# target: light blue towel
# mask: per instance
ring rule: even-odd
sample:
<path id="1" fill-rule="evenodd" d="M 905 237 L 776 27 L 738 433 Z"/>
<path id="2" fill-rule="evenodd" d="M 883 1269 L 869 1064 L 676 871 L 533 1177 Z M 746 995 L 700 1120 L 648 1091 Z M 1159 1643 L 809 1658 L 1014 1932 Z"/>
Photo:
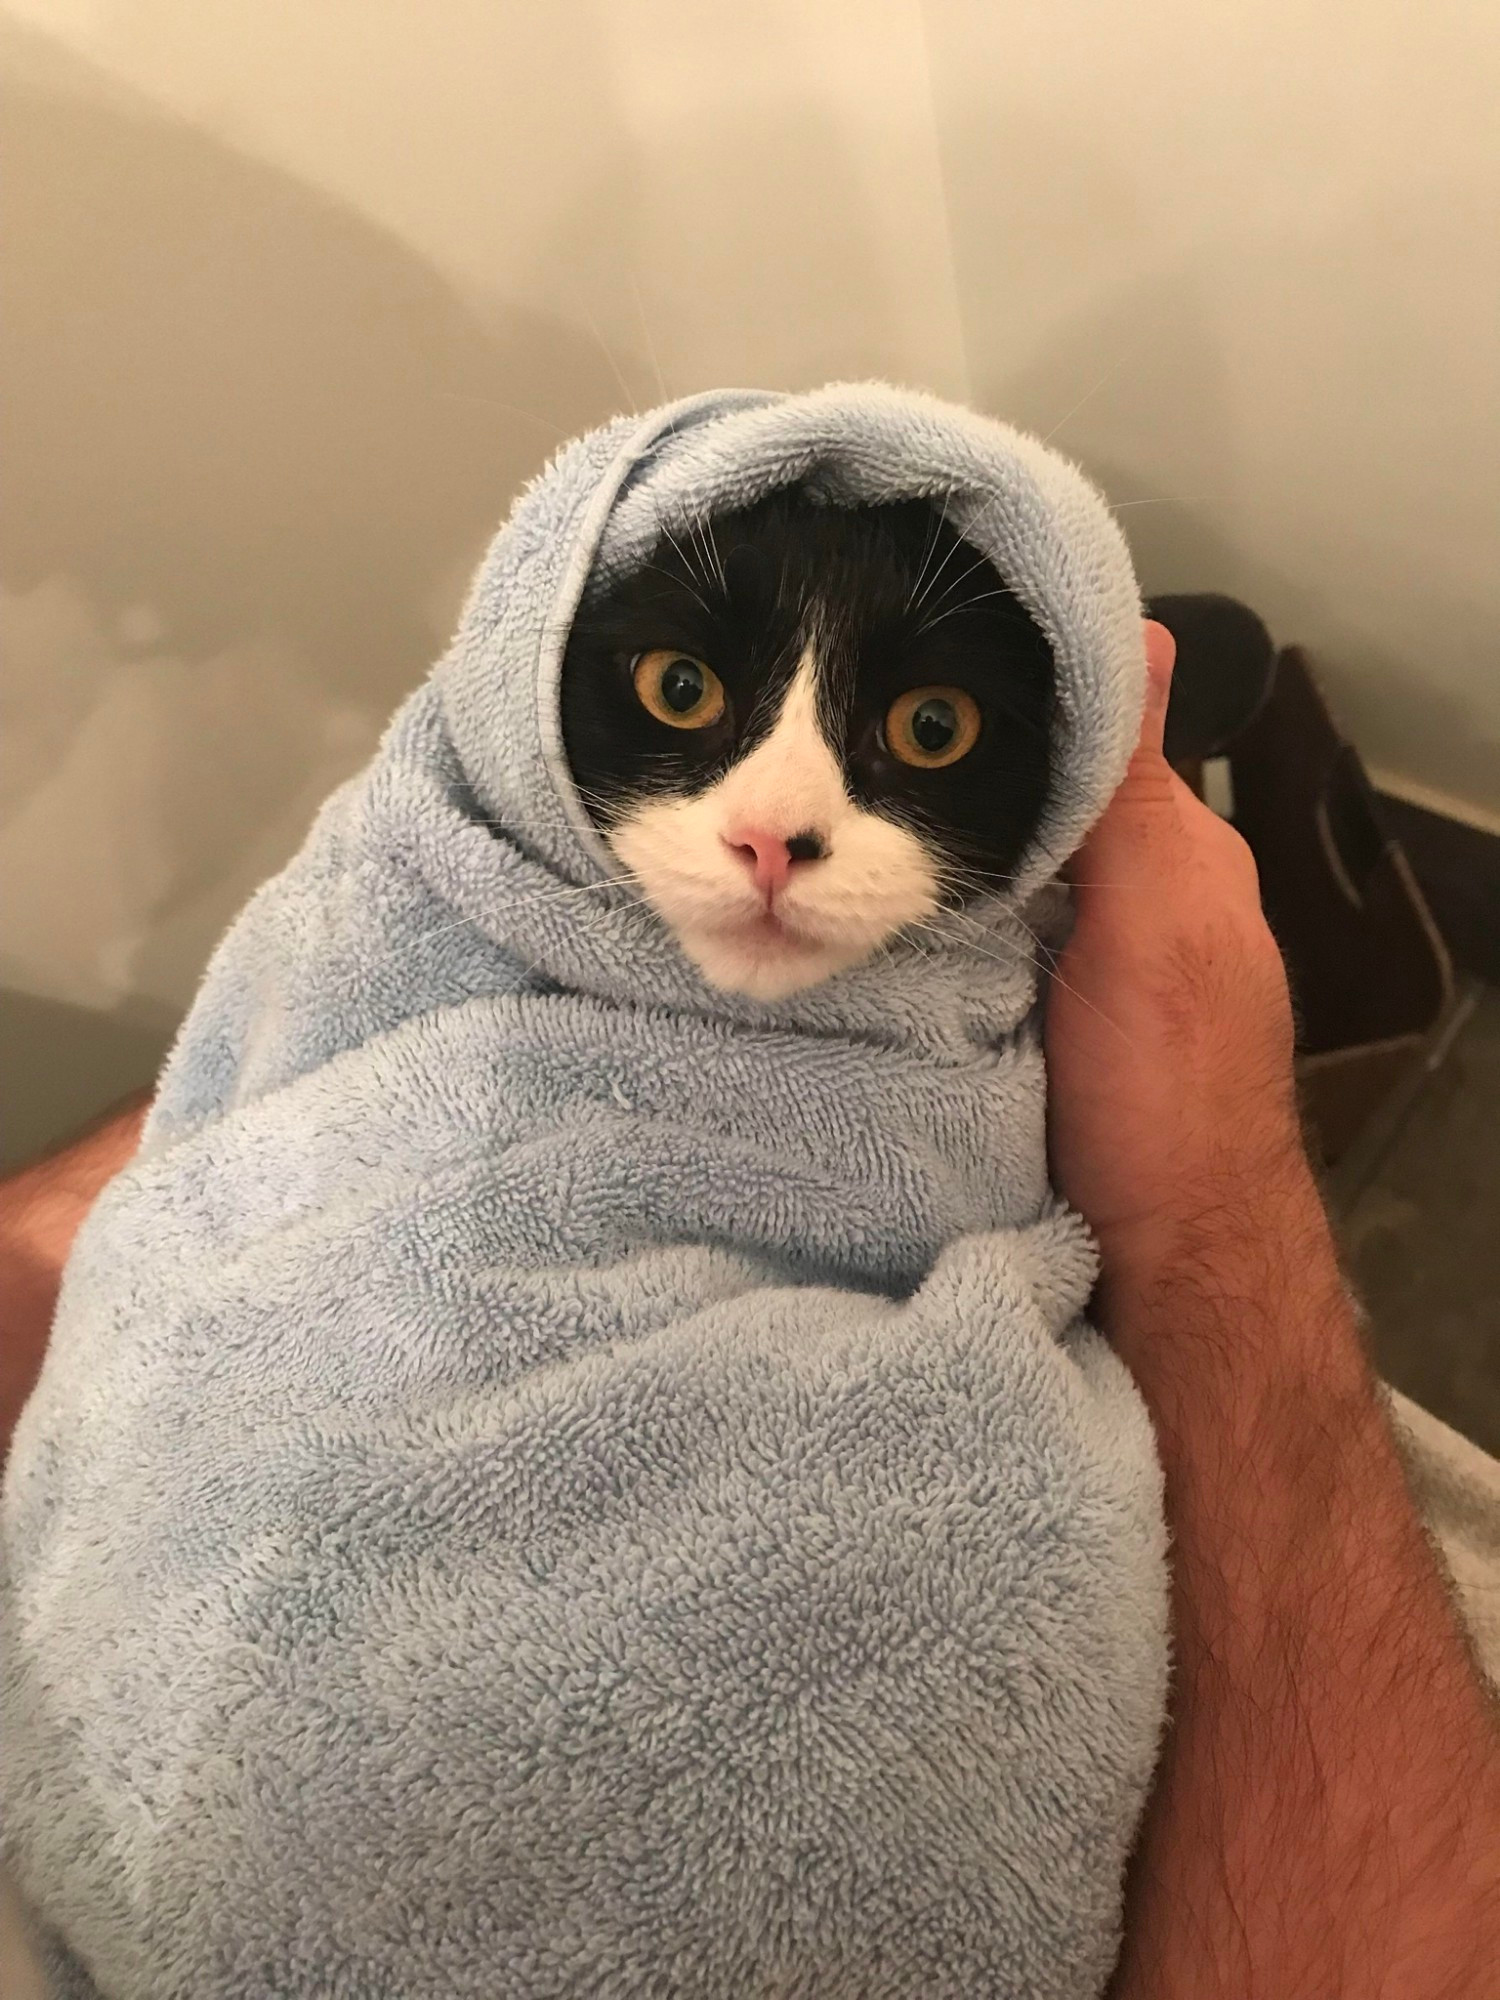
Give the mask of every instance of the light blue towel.
<path id="1" fill-rule="evenodd" d="M 931 495 L 1012 582 L 1055 646 L 1062 706 L 1054 794 L 1016 895 L 1047 882 L 1123 772 L 1144 688 L 1137 589 L 1112 517 L 1076 472 L 1016 432 L 928 400 L 866 385 L 789 398 L 729 392 L 616 423 L 566 448 L 520 502 L 484 562 L 451 652 L 398 715 L 372 765 L 328 802 L 300 856 L 253 900 L 218 951 L 166 1072 L 141 1156 L 99 1202 L 72 1257 L 46 1372 L 19 1430 L 4 1495 L 0 1826 L 62 1993 L 148 2000 L 637 1996 L 1078 2000 L 1101 1989 L 1116 1950 L 1122 1869 L 1155 1758 L 1167 1670 L 1164 1532 L 1151 1430 L 1126 1372 L 1082 1319 L 1095 1268 L 1086 1231 L 1049 1193 L 1031 942 L 1009 902 L 986 907 L 970 948 L 904 949 L 772 1007 L 711 992 L 613 871 L 569 784 L 558 737 L 558 659 L 585 580 L 639 561 L 659 531 L 795 480 L 834 503 Z"/>

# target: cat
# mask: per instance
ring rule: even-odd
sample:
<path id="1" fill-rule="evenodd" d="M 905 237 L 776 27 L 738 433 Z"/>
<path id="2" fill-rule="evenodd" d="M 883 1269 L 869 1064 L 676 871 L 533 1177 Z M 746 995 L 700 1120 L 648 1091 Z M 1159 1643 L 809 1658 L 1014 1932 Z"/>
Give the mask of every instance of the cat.
<path id="1" fill-rule="evenodd" d="M 618 860 L 709 984 L 771 1003 L 866 960 L 898 933 L 978 895 L 1003 889 L 1036 830 L 1047 798 L 1057 682 L 1048 639 L 989 561 L 922 500 L 856 508 L 821 504 L 792 488 L 678 534 L 663 532 L 647 565 L 587 598 L 573 623 L 560 680 L 563 745 L 584 807 Z"/>

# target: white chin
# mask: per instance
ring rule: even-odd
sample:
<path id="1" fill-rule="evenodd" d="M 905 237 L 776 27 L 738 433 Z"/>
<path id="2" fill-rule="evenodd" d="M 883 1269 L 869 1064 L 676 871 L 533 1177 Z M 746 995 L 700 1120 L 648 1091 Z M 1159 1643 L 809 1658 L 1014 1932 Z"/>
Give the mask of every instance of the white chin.
<path id="1" fill-rule="evenodd" d="M 770 1003 L 819 983 L 871 955 L 868 949 L 826 944 L 790 937 L 770 939 L 719 934 L 679 934 L 680 944 L 708 983 L 722 990 L 735 992 Z"/>

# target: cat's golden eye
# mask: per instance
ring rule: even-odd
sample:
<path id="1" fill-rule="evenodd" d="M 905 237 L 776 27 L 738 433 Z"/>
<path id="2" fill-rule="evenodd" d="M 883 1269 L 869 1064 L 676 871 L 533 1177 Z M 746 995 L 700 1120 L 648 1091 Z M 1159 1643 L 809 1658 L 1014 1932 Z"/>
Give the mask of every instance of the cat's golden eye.
<path id="1" fill-rule="evenodd" d="M 721 681 L 705 663 L 673 649 L 654 649 L 638 656 L 633 667 L 634 687 L 643 705 L 654 718 L 677 729 L 701 729 L 711 725 L 723 715 L 726 697 Z"/>
<path id="2" fill-rule="evenodd" d="M 972 749 L 980 733 L 982 716 L 978 704 L 965 691 L 950 687 L 924 687 L 906 691 L 893 702 L 886 716 L 885 735 L 888 750 L 903 762 L 919 768 L 936 769 L 956 763 Z"/>

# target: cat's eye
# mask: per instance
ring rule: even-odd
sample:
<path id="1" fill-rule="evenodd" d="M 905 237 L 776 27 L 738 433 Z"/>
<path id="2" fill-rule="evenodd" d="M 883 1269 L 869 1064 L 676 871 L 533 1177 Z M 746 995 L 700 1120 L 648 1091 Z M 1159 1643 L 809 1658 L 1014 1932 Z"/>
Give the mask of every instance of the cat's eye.
<path id="1" fill-rule="evenodd" d="M 978 705 L 966 691 L 950 687 L 926 687 L 909 690 L 897 698 L 886 715 L 885 742 L 892 755 L 917 768 L 936 769 L 956 763 L 972 749 L 980 733 L 982 716 Z"/>
<path id="2" fill-rule="evenodd" d="M 638 655 L 633 666 L 634 687 L 642 704 L 655 719 L 677 729 L 702 729 L 721 719 L 727 702 L 723 685 L 707 664 L 673 649 L 655 649 Z"/>

